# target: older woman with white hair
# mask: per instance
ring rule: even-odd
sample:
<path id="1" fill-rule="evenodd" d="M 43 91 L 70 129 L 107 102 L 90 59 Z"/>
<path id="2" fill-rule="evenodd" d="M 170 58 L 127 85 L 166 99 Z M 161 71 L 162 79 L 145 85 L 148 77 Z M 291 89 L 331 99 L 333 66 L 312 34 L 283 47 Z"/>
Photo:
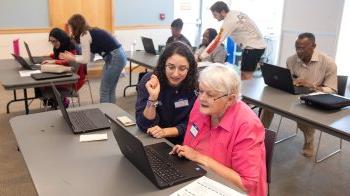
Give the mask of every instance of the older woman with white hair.
<path id="1" fill-rule="evenodd" d="M 267 191 L 264 138 L 265 132 L 262 124 L 257 116 L 245 103 L 240 100 L 240 79 L 237 73 L 231 68 L 221 65 L 214 64 L 206 68 L 200 73 L 199 80 L 199 95 L 191 111 L 184 140 L 183 145 L 176 145 L 170 153 L 183 157 L 196 162 L 206 167 L 231 182 L 231 183 L 249 193 L 249 195 L 266 195 Z"/>

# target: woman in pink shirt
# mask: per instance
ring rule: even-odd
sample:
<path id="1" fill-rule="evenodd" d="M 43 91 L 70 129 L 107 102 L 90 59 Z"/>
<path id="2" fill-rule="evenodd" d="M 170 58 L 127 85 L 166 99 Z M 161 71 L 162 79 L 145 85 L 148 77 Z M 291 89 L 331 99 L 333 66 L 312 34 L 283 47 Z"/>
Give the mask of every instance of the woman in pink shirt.
<path id="1" fill-rule="evenodd" d="M 183 145 L 175 145 L 171 153 L 179 156 L 183 156 L 204 166 L 226 179 L 252 196 L 262 196 L 267 194 L 266 170 L 264 137 L 265 133 L 264 127 L 256 115 L 245 103 L 240 100 L 240 78 L 234 70 L 223 65 L 214 64 L 201 71 L 199 78 L 199 95 L 191 112 L 185 136 Z"/>

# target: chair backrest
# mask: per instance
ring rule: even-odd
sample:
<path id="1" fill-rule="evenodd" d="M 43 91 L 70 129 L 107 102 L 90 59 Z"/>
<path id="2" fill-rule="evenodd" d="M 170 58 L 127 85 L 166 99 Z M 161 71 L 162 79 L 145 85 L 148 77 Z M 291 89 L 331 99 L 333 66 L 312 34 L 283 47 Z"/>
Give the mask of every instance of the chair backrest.
<path id="1" fill-rule="evenodd" d="M 271 165 L 273 156 L 273 152 L 276 138 L 276 132 L 272 131 L 268 129 L 265 129 L 265 140 L 266 158 L 266 164 L 267 182 L 270 183 L 271 181 Z"/>
<path id="2" fill-rule="evenodd" d="M 338 95 L 344 96 L 345 94 L 347 84 L 348 76 L 338 75 L 337 77 L 337 81 Z"/>

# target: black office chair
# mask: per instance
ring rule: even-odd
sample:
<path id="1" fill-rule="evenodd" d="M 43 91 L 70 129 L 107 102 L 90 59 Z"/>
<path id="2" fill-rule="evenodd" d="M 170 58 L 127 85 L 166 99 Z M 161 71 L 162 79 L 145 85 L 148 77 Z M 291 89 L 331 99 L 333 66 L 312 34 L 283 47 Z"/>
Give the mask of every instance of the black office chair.
<path id="1" fill-rule="evenodd" d="M 274 148 L 276 137 L 276 132 L 269 130 L 270 129 L 265 129 L 265 142 L 266 160 L 266 169 L 268 188 L 268 194 L 269 196 L 270 188 L 269 186 L 271 182 L 271 166 L 273 155 Z"/>
<path id="2" fill-rule="evenodd" d="M 341 151 L 342 147 L 342 139 L 340 139 L 339 148 L 331 153 L 322 157 L 321 159 L 316 159 L 318 158 L 318 154 L 320 145 L 323 132 L 321 131 L 320 130 L 320 134 L 317 146 L 315 157 L 315 162 L 318 163 L 324 160 Z M 346 87 L 347 85 L 348 76 L 337 75 L 337 84 L 338 92 L 337 94 L 341 96 L 345 96 Z"/>

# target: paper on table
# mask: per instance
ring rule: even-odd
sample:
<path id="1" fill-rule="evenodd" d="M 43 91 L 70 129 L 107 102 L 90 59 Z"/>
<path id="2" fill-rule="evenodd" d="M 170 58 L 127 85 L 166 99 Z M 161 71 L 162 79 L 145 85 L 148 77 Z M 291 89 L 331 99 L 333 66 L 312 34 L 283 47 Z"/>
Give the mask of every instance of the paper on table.
<path id="1" fill-rule="evenodd" d="M 31 75 L 32 74 L 37 73 L 41 73 L 41 71 L 39 70 L 22 70 L 20 71 L 19 72 L 20 76 L 23 77 L 27 77 Z"/>
<path id="2" fill-rule="evenodd" d="M 245 195 L 230 188 L 222 184 L 215 181 L 204 176 L 200 178 L 170 195 L 171 196 L 241 196 Z"/>
<path id="3" fill-rule="evenodd" d="M 86 134 L 80 135 L 80 142 L 96 141 L 102 140 L 106 140 L 108 139 L 107 134 L 108 133 L 104 133 L 100 134 Z"/>

